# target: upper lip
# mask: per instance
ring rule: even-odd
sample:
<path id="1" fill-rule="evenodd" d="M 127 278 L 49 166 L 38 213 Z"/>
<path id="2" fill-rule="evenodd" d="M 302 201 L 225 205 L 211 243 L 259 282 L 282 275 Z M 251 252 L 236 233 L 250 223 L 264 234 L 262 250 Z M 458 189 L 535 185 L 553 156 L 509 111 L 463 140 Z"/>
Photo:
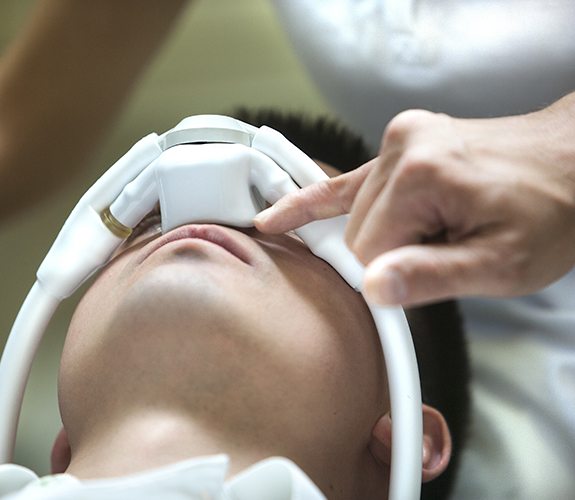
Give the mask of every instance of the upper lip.
<path id="1" fill-rule="evenodd" d="M 171 242 L 183 239 L 199 239 L 210 242 L 224 249 L 248 265 L 252 265 L 250 254 L 246 248 L 241 244 L 235 236 L 236 232 L 220 226 L 208 224 L 191 224 L 189 225 L 181 226 L 165 234 L 150 244 L 143 256 L 142 261 L 163 246 Z"/>

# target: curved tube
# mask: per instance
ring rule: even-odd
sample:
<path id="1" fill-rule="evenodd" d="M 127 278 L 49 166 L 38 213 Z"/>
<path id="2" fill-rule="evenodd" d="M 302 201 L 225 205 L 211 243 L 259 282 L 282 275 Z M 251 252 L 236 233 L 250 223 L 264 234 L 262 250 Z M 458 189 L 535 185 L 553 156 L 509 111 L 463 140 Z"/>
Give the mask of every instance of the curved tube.
<path id="1" fill-rule="evenodd" d="M 43 334 L 60 301 L 51 295 L 41 286 L 39 282 L 35 282 L 18 314 L 7 341 L 0 363 L 0 427 L 0 463 L 10 462 L 14 450 L 16 431 L 24 394 L 32 363 Z"/>

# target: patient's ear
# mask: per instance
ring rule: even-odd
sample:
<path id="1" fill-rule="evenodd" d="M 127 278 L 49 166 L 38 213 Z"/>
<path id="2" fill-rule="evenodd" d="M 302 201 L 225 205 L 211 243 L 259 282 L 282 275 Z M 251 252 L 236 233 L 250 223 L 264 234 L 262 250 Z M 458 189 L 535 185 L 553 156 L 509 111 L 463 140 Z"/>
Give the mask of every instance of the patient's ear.
<path id="1" fill-rule="evenodd" d="M 51 456 L 51 473 L 54 474 L 62 473 L 66 471 L 71 461 L 71 451 L 66 432 L 64 428 L 62 428 L 55 439 L 52 449 Z"/>
<path id="2" fill-rule="evenodd" d="M 434 408 L 423 404 L 423 438 L 422 461 L 422 482 L 428 482 L 443 473 L 450 461 L 452 446 L 451 436 L 445 419 L 441 413 Z M 372 454 L 379 464 L 389 467 L 391 460 L 392 421 L 389 413 L 385 413 L 376 423 L 373 429 L 369 447 Z"/>
<path id="3" fill-rule="evenodd" d="M 423 458 L 422 481 L 425 482 L 433 480 L 444 472 L 450 461 L 452 450 L 452 444 L 451 435 L 446 421 L 443 415 L 436 409 L 430 406 L 423 404 Z"/>
<path id="4" fill-rule="evenodd" d="M 369 447 L 371 453 L 378 463 L 381 465 L 389 467 L 391 463 L 391 437 L 392 433 L 391 428 L 392 424 L 391 421 L 390 414 L 389 412 L 379 418 L 373 429 Z"/>

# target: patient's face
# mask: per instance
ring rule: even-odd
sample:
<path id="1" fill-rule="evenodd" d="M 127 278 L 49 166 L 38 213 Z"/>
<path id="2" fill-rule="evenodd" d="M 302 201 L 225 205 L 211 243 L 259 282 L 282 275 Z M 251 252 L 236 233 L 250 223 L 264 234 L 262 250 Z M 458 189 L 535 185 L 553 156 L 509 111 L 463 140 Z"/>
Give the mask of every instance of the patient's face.
<path id="1" fill-rule="evenodd" d="M 255 440 L 270 446 L 272 454 L 290 457 L 312 475 L 320 462 L 326 465 L 364 454 L 376 419 L 388 409 L 385 371 L 376 330 L 364 301 L 329 265 L 312 255 L 303 243 L 291 235 L 269 236 L 257 232 L 210 225 L 188 225 L 161 236 L 153 225 L 124 249 L 102 272 L 80 302 L 73 318 L 63 357 L 60 381 L 60 400 L 73 401 L 63 405 L 64 418 L 89 426 L 94 418 L 154 401 L 194 415 L 219 432 L 229 432 L 228 443 Z"/>

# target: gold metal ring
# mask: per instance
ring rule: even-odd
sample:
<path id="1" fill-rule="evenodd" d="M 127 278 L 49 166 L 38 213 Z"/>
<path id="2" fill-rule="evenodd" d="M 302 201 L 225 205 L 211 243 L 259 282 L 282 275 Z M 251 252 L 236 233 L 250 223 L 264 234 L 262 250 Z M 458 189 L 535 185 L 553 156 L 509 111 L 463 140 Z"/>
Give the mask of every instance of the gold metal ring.
<path id="1" fill-rule="evenodd" d="M 101 212 L 100 216 L 102 221 L 109 230 L 116 236 L 120 238 L 125 239 L 129 237 L 132 233 L 132 229 L 126 226 L 116 219 L 110 211 L 109 206 Z"/>

